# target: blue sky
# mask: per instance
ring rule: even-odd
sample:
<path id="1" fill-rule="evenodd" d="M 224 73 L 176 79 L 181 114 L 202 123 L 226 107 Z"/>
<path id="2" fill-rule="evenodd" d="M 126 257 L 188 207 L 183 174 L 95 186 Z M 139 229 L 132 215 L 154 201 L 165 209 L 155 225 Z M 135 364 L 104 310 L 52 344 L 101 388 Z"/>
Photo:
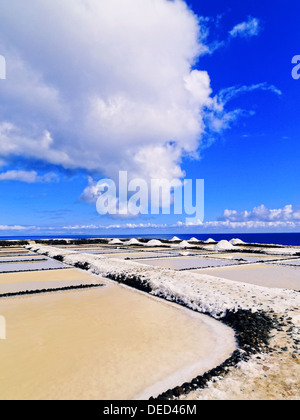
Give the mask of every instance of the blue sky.
<path id="1" fill-rule="evenodd" d="M 78 234 L 109 235 L 166 232 L 183 233 L 300 231 L 299 110 L 300 81 L 292 78 L 292 58 L 300 53 L 300 34 L 298 28 L 300 5 L 298 1 L 189 1 L 145 0 L 142 8 L 137 0 L 92 0 L 86 2 L 66 0 L 57 15 L 56 0 L 46 0 L 41 6 L 31 0 L 24 6 L 21 0 L 13 0 L 1 5 L 0 30 L 0 54 L 5 57 L 7 78 L 0 81 L 1 104 L 0 109 L 0 235 Z M 140 177 L 148 181 L 154 177 L 205 180 L 205 219 L 190 226 L 185 225 L 185 215 L 145 215 L 136 217 L 100 216 L 96 210 L 97 181 L 104 177 L 117 179 L 119 169 L 128 171 L 130 177 Z"/>

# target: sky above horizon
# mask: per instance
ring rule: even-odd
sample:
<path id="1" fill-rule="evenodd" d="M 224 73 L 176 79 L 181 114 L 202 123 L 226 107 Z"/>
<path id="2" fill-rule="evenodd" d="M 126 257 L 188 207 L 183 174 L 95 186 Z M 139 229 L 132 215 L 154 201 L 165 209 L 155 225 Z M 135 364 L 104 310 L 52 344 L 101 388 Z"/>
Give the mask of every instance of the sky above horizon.
<path id="1" fill-rule="evenodd" d="M 299 100 L 300 94 L 300 80 L 292 77 L 293 57 L 300 54 L 299 1 L 258 1 L 212 0 L 208 1 L 132 0 L 46 0 L 42 1 L 0 0 L 0 54 L 6 61 L 6 79 L 0 80 L 0 236 L 15 235 L 106 235 L 155 233 L 300 232 L 299 168 L 300 148 Z M 128 172 L 129 179 L 139 178 L 149 182 L 152 178 L 205 180 L 204 219 L 187 224 L 185 215 L 146 214 L 137 216 L 101 215 L 96 211 L 96 201 L 99 194 L 97 183 L 103 177 L 117 181 L 120 170 Z"/>

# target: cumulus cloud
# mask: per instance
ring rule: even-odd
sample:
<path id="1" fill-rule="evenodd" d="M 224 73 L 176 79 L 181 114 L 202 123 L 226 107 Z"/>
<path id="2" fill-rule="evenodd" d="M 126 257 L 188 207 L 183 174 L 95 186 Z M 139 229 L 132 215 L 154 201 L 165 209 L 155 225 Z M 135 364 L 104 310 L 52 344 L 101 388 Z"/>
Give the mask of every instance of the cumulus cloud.
<path id="1" fill-rule="evenodd" d="M 59 149 L 56 145 L 49 131 L 44 129 L 40 132 L 35 128 L 29 130 L 25 127 L 17 126 L 10 122 L 0 122 L 0 155 L 2 159 L 2 167 L 4 164 L 5 160 L 12 156 L 17 157 L 22 157 L 33 159 L 42 160 L 52 164 L 59 165 L 66 167 L 72 167 L 72 162 L 70 157 L 67 152 Z"/>
<path id="2" fill-rule="evenodd" d="M 180 175 L 180 162 L 182 155 L 196 152 L 204 129 L 203 110 L 210 105 L 210 79 L 205 71 L 191 70 L 196 61 L 208 49 L 202 41 L 203 33 L 197 17 L 182 0 L 169 1 L 165 0 L 85 0 L 71 1 L 46 0 L 42 2 L 12 0 L 1 5 L 0 27 L 1 49 L 7 60 L 8 74 L 3 89 L 0 126 L 0 157 L 20 156 L 38 159 L 68 168 L 82 168 L 113 177 L 120 168 L 148 176 L 153 173 L 159 174 L 163 167 L 162 162 L 164 156 L 168 170 L 164 169 L 168 178 L 173 178 L 174 174 Z M 158 160 L 145 159 L 145 154 L 152 149 L 158 151 Z"/>
<path id="3" fill-rule="evenodd" d="M 206 20 L 195 15 L 183 0 L 85 0 L 71 1 L 45 0 L 41 2 L 33 0 L 11 0 L 1 4 L 0 26 L 1 52 L 7 59 L 7 80 L 1 86 L 2 99 L 0 125 L 0 163 L 16 156 L 40 160 L 66 168 L 83 169 L 116 179 L 119 169 L 131 171 L 133 177 L 140 176 L 147 178 L 153 176 L 170 179 L 182 176 L 181 161 L 184 155 L 197 156 L 203 135 L 208 129 L 218 132 L 230 126 L 230 122 L 242 114 L 239 110 L 226 113 L 223 104 L 213 96 L 208 72 L 192 69 L 201 56 L 208 53 Z M 254 33 L 256 19 L 249 18 L 248 22 L 236 26 L 231 32 L 231 36 L 244 33 Z"/>
<path id="4" fill-rule="evenodd" d="M 183 0 L 63 0 L 34 1 L 11 0 L 1 4 L 0 25 L 0 48 L 7 61 L 7 80 L 1 85 L 0 124 L 0 165 L 4 166 L 13 157 L 41 161 L 68 169 L 82 169 L 94 176 L 80 197 L 81 201 L 94 203 L 99 195 L 97 184 L 99 174 L 117 180 L 119 170 L 127 170 L 129 178 L 164 178 L 170 180 L 183 177 L 182 160 L 186 155 L 197 159 L 204 135 L 219 133 L 229 128 L 239 117 L 252 114 L 239 109 L 226 111 L 226 104 L 237 95 L 259 89 L 280 93 L 275 87 L 262 84 L 251 86 L 233 87 L 216 94 L 212 93 L 210 75 L 205 71 L 194 70 L 194 66 L 202 55 L 212 52 L 206 44 L 208 32 L 207 21 L 196 16 Z M 51 182 L 51 174 L 42 176 L 33 171 L 8 171 L 0 175 L 0 180 L 17 180 L 25 182 Z M 252 36 L 258 33 L 260 26 L 258 19 L 250 18 L 246 22 L 235 26 L 228 37 Z"/>
<path id="5" fill-rule="evenodd" d="M 92 177 L 88 177 L 88 185 L 84 190 L 80 196 L 79 199 L 79 201 L 88 203 L 92 204 L 96 204 L 96 202 L 100 194 L 98 183 L 99 182 L 95 182 Z"/>

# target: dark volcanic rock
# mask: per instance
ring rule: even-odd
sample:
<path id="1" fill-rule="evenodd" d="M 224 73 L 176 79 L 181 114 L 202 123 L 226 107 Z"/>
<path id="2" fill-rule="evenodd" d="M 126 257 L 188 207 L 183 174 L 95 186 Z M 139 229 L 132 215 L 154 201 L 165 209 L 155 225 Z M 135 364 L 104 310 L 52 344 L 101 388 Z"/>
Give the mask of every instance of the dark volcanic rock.
<path id="1" fill-rule="evenodd" d="M 276 320 L 272 319 L 269 315 L 262 311 L 252 313 L 252 311 L 239 309 L 237 312 L 227 310 L 225 316 L 220 320 L 234 329 L 239 347 L 224 363 L 201 376 L 196 377 L 189 383 L 184 383 L 181 387 L 177 387 L 172 390 L 173 397 L 170 399 L 170 390 L 166 393 L 161 394 L 157 398 L 158 400 L 173 399 L 181 395 L 178 390 L 181 389 L 186 393 L 196 389 L 201 389 L 206 387 L 209 381 L 211 381 L 214 377 L 223 376 L 228 372 L 229 368 L 235 366 L 242 360 L 248 361 L 252 354 L 257 354 L 268 346 L 271 330 L 276 327 Z"/>

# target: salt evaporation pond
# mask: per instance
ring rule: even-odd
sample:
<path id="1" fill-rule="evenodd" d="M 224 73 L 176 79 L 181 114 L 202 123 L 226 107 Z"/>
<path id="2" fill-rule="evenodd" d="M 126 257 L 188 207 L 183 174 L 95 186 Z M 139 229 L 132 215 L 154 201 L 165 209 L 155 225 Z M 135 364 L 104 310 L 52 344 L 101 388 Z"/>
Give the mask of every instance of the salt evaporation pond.
<path id="1" fill-rule="evenodd" d="M 231 329 L 208 317 L 139 292 L 116 285 L 109 285 L 98 289 L 79 291 L 73 291 L 5 299 L 1 299 L 1 312 L 7 323 L 7 340 L 2 341 L 0 347 L 0 399 L 53 400 L 71 399 L 75 400 L 124 399 L 148 398 L 191 379 L 222 363 L 235 349 L 234 333 Z"/>
<path id="2" fill-rule="evenodd" d="M 177 270 L 192 269 L 199 268 L 218 267 L 234 265 L 238 264 L 238 261 L 226 260 L 221 260 L 209 258 L 177 257 L 176 258 L 156 259 L 143 260 L 141 263 L 142 264 L 150 265 L 163 268 Z"/>
<path id="3" fill-rule="evenodd" d="M 48 259 L 44 258 L 41 258 L 41 256 L 22 256 L 20 257 L 10 257 L 0 258 L 0 265 L 3 264 L 9 263 L 10 264 L 15 262 L 19 263 L 26 262 L 26 263 L 37 262 L 45 261 Z"/>
<path id="4" fill-rule="evenodd" d="M 124 259 L 136 260 L 141 259 L 154 258 L 164 258 L 170 256 L 170 257 L 180 255 L 180 254 L 173 252 L 175 253 L 169 252 L 171 253 L 165 252 L 166 253 L 144 252 L 140 252 L 136 253 L 136 252 L 129 253 L 125 253 L 124 252 L 116 255 L 114 254 L 110 254 L 104 255 L 109 258 Z"/>
<path id="5" fill-rule="evenodd" d="M 99 254 L 114 253 L 131 252 L 130 250 L 124 249 L 111 249 L 108 247 L 106 248 L 93 248 L 78 248 L 80 249 L 74 248 L 70 250 L 72 251 L 81 253 L 94 254 Z"/>
<path id="6" fill-rule="evenodd" d="M 217 269 L 199 270 L 194 270 L 191 272 L 196 272 L 230 280 L 243 283 L 247 283 L 265 287 L 296 290 L 300 290 L 300 268 L 280 265 L 277 262 L 272 264 L 268 263 L 262 264 L 251 264 L 232 267 L 225 267 Z"/>
<path id="7" fill-rule="evenodd" d="M 210 255 L 210 257 L 222 259 L 239 260 L 243 260 L 247 262 L 253 262 L 253 263 L 262 261 L 264 262 L 278 260 L 282 259 L 286 259 L 286 257 L 280 256 L 273 256 L 262 254 L 257 254 L 237 253 L 229 253 L 227 254 L 214 254 Z"/>
<path id="8" fill-rule="evenodd" d="M 293 266 L 300 266 L 300 259 L 289 259 L 291 260 L 277 261 L 276 260 L 276 264 L 282 265 Z"/>
<path id="9" fill-rule="evenodd" d="M 0 253 L 0 257 L 1 259 L 13 257 L 11 258 L 18 258 L 30 256 L 34 256 L 36 254 L 28 253 L 29 252 L 23 253 L 17 253 L 8 252 L 4 253 Z"/>
<path id="10" fill-rule="evenodd" d="M 4 273 L 0 274 L 0 295 L 29 291 L 43 290 L 48 289 L 55 289 L 64 287 L 77 286 L 84 284 L 97 284 L 101 283 L 101 278 L 98 276 L 87 274 L 85 271 L 71 268 L 72 269 L 64 270 L 59 269 L 57 270 L 33 271 L 24 272 Z"/>
<path id="11" fill-rule="evenodd" d="M 4 273 L 28 271 L 48 270 L 57 269 L 63 269 L 67 268 L 67 267 L 60 263 L 60 262 L 48 259 L 42 262 L 31 261 L 27 262 L 20 262 L 14 261 L 16 262 L 0 264 L 0 273 Z"/>

